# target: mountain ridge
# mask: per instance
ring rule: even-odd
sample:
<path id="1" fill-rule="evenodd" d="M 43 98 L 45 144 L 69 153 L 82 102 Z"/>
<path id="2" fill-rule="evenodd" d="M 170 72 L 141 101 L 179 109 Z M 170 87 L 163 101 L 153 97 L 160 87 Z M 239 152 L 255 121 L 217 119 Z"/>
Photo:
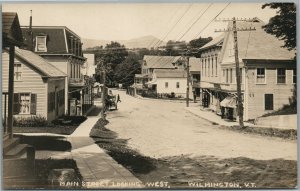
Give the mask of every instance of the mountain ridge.
<path id="1" fill-rule="evenodd" d="M 119 42 L 120 44 L 125 45 L 126 48 L 148 48 L 162 46 L 166 45 L 166 43 L 159 39 L 151 35 L 146 35 L 148 36 L 144 36 L 127 40 L 117 40 L 114 42 Z M 103 40 L 91 39 L 82 38 L 83 45 L 83 49 L 92 48 L 98 46 L 102 46 L 104 47 L 112 41 L 107 40 Z"/>

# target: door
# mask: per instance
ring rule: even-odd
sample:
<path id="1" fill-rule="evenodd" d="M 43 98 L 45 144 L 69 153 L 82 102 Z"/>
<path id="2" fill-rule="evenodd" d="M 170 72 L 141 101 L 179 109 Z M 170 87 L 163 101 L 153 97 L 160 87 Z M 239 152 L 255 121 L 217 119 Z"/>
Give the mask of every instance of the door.
<path id="1" fill-rule="evenodd" d="M 59 88 L 55 87 L 55 116 L 57 117 L 59 114 L 59 110 L 58 95 L 58 89 Z"/>

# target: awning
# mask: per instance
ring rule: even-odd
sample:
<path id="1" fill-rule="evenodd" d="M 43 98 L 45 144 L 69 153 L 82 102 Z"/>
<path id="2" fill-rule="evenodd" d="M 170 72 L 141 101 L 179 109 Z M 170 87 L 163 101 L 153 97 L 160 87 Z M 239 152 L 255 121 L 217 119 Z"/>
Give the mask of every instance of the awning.
<path id="1" fill-rule="evenodd" d="M 235 108 L 236 108 L 236 103 L 237 105 L 236 98 L 233 96 L 229 96 L 227 97 L 223 100 L 220 102 L 220 106 L 222 107 Z"/>

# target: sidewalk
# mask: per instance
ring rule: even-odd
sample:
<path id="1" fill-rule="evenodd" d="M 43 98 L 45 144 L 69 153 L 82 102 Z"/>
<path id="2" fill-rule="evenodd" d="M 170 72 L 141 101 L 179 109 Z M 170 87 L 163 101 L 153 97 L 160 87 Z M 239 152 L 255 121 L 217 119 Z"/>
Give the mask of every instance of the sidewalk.
<path id="1" fill-rule="evenodd" d="M 99 118 L 97 117 L 88 117 L 88 119 L 78 127 L 74 133 L 68 136 L 67 140 L 71 143 L 72 147 L 71 153 L 72 157 L 76 162 L 79 170 L 83 178 L 83 181 L 86 182 L 85 188 L 119 188 L 123 186 L 126 188 L 141 188 L 143 183 L 139 180 L 126 169 L 121 165 L 119 164 L 113 159 L 102 149 L 96 144 L 95 144 L 93 139 L 88 136 L 92 128 Z"/>
<path id="2" fill-rule="evenodd" d="M 98 121 L 99 117 L 97 114 L 92 116 L 88 116 L 86 120 L 70 135 L 66 135 L 46 133 L 22 133 L 23 135 L 34 136 L 51 136 L 64 138 L 70 143 L 72 148 L 70 152 L 43 151 L 36 157 L 41 158 L 64 159 L 74 159 L 81 174 L 85 183 L 83 186 L 83 189 L 88 188 L 94 189 L 117 188 L 143 188 L 142 182 L 138 179 L 129 171 L 126 168 L 119 164 L 102 149 L 95 143 L 93 139 L 88 136 L 95 123 Z"/>
<path id="3" fill-rule="evenodd" d="M 201 107 L 197 104 L 198 105 L 193 105 L 189 107 L 185 107 L 185 111 L 186 110 L 192 113 L 197 116 L 216 124 L 229 127 L 233 126 L 237 126 L 240 124 L 236 121 L 227 121 L 224 119 L 223 119 L 215 113 L 207 110 L 207 111 L 200 108 Z M 267 126 L 259 125 L 255 125 L 251 123 L 244 122 L 244 125 L 250 127 L 265 128 L 269 128 L 282 129 L 286 130 L 288 128 L 282 127 Z M 291 129 L 293 129 L 292 127 Z"/>

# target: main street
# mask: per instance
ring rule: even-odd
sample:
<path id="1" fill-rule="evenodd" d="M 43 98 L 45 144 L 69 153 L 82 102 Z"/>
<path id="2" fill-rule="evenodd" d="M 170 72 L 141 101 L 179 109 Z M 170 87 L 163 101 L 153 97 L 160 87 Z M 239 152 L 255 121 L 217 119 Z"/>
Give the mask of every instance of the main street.
<path id="1" fill-rule="evenodd" d="M 154 158 L 160 158 L 164 157 L 186 155 L 191 157 L 196 156 L 212 156 L 218 158 L 227 158 L 244 157 L 259 160 L 282 159 L 297 160 L 297 145 L 296 141 L 292 141 L 249 134 L 244 134 L 233 131 L 219 129 L 217 126 L 201 118 L 190 113 L 184 109 L 186 102 L 160 100 L 136 98 L 126 95 L 126 91 L 121 91 L 113 90 L 113 94 L 119 94 L 121 98 L 122 102 L 118 104 L 118 110 L 110 111 L 107 116 L 109 122 L 107 128 L 117 133 L 119 138 L 128 140 L 128 146 L 146 156 Z"/>

